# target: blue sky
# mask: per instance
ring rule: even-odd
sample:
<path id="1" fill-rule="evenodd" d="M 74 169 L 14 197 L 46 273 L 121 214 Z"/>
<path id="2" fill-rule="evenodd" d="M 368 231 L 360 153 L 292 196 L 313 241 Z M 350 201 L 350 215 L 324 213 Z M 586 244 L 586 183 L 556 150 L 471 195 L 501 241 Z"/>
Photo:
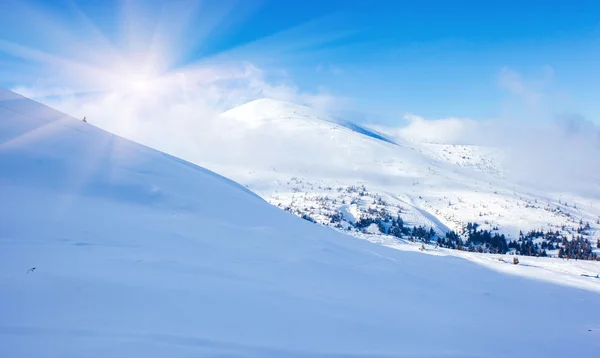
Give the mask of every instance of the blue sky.
<path id="1" fill-rule="evenodd" d="M 62 73 L 48 56 L 110 69 L 115 64 L 98 59 L 106 54 L 95 44 L 102 39 L 117 51 L 129 54 L 148 48 L 158 36 L 165 43 L 158 51 L 169 52 L 168 67 L 174 70 L 200 64 L 208 67 L 232 61 L 248 62 L 261 70 L 261 80 L 273 86 L 292 86 L 294 92 L 328 96 L 337 99 L 331 109 L 362 121 L 394 125 L 408 111 L 430 119 L 450 117 L 469 118 L 476 120 L 497 119 L 538 122 L 551 120 L 564 114 L 576 114 L 596 123 L 600 121 L 600 3 L 593 1 L 544 2 L 538 1 L 422 1 L 418 2 L 305 0 L 301 1 L 207 1 L 199 5 L 192 1 L 174 3 L 154 1 L 9 1 L 0 17 L 0 85 L 11 88 L 38 86 L 56 73 Z M 81 78 L 62 78 L 64 88 L 82 86 Z M 170 29 L 185 22 L 186 26 L 175 32 Z M 166 18 L 161 28 L 155 25 Z"/>

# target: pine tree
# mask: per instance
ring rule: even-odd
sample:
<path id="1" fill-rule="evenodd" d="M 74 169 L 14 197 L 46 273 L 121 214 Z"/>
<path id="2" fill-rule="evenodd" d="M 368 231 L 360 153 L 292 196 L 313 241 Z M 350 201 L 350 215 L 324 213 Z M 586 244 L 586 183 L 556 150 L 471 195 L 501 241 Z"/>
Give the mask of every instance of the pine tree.
<path id="1" fill-rule="evenodd" d="M 385 226 L 383 224 L 381 220 L 379 220 L 378 223 L 378 227 L 379 231 L 383 234 L 387 234 L 388 233 Z"/>

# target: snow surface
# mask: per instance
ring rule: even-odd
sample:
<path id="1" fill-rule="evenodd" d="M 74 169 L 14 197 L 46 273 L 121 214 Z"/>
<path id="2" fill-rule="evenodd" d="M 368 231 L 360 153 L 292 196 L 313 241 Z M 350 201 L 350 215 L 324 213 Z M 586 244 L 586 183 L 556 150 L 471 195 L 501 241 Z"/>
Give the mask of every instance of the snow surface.
<path id="1" fill-rule="evenodd" d="M 600 294 L 501 273 L 463 259 L 395 250 L 344 235 L 279 210 L 237 184 L 197 166 L 118 137 L 9 92 L 0 89 L 0 346 L 0 357 L 465 357 L 545 357 L 594 356 L 600 348 Z"/>

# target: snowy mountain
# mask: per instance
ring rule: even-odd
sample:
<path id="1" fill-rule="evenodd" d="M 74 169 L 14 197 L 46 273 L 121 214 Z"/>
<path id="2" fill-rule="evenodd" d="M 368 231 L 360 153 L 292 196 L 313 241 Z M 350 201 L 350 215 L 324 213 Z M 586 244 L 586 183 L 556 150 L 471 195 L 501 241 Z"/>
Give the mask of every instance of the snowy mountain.
<path id="1" fill-rule="evenodd" d="M 556 256 L 563 241 L 579 237 L 590 257 L 600 252 L 597 247 L 600 236 L 600 188 L 593 194 L 576 192 L 554 191 L 541 187 L 529 186 L 511 181 L 503 165 L 503 151 L 497 148 L 468 145 L 452 145 L 410 142 L 397 139 L 393 141 L 374 131 L 342 121 L 308 107 L 269 99 L 260 99 L 223 113 L 217 122 L 219 142 L 211 144 L 213 148 L 177 155 L 210 168 L 245 185 L 273 204 L 311 220 L 349 231 L 359 236 L 363 234 L 388 234 L 391 220 L 400 218 L 407 228 L 417 227 L 432 228 L 439 237 L 452 230 L 467 239 L 467 225 L 472 222 L 481 230 L 505 236 L 506 240 L 518 241 L 521 232 L 535 247 L 536 252 Z M 362 218 L 375 222 L 383 220 L 383 226 L 356 227 L 356 221 Z M 540 232 L 547 238 L 541 241 Z"/>
<path id="2" fill-rule="evenodd" d="M 5 90 L 0 90 L 0 307 L 0 357 L 184 357 L 195 356 L 260 357 L 378 357 L 418 356 L 439 357 L 591 356 L 600 349 L 600 318 L 597 279 L 572 276 L 570 282 L 589 291 L 519 277 L 540 272 L 536 267 L 495 260 L 487 264 L 492 270 L 465 260 L 392 250 L 313 224 L 275 208 L 241 186 L 203 168 L 108 133 Z M 394 147 L 324 121 L 298 121 L 294 137 L 312 122 L 324 130 L 314 136 L 330 136 L 333 141 L 351 140 L 348 148 L 369 144 L 381 153 L 393 153 Z M 563 260 L 546 259 L 560 269 Z M 278 126 L 276 119 L 261 125 Z M 432 160 L 432 168 L 444 166 Z"/>

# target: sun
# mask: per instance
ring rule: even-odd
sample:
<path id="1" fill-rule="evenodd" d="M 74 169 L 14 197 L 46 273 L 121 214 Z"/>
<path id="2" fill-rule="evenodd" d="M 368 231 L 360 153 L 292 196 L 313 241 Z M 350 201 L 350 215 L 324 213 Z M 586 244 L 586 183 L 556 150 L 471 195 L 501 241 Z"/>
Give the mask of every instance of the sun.
<path id="1" fill-rule="evenodd" d="M 168 74 L 163 72 L 158 69 L 146 66 L 133 60 L 124 60 L 117 63 L 113 63 L 102 70 L 106 73 L 110 73 L 109 78 L 110 78 L 109 85 L 111 91 L 127 95 L 133 97 L 144 97 L 156 94 L 160 90 L 161 86 Z"/>
<path id="2" fill-rule="evenodd" d="M 142 79 L 140 80 L 134 80 L 129 82 L 129 83 L 131 90 L 140 93 L 146 93 L 151 91 L 152 89 L 152 81 L 147 79 Z"/>
<path id="3" fill-rule="evenodd" d="M 160 81 L 156 78 L 146 77 L 126 77 L 116 85 L 128 93 L 132 95 L 136 95 L 141 96 L 150 95 L 156 92 L 158 88 L 155 84 Z"/>

